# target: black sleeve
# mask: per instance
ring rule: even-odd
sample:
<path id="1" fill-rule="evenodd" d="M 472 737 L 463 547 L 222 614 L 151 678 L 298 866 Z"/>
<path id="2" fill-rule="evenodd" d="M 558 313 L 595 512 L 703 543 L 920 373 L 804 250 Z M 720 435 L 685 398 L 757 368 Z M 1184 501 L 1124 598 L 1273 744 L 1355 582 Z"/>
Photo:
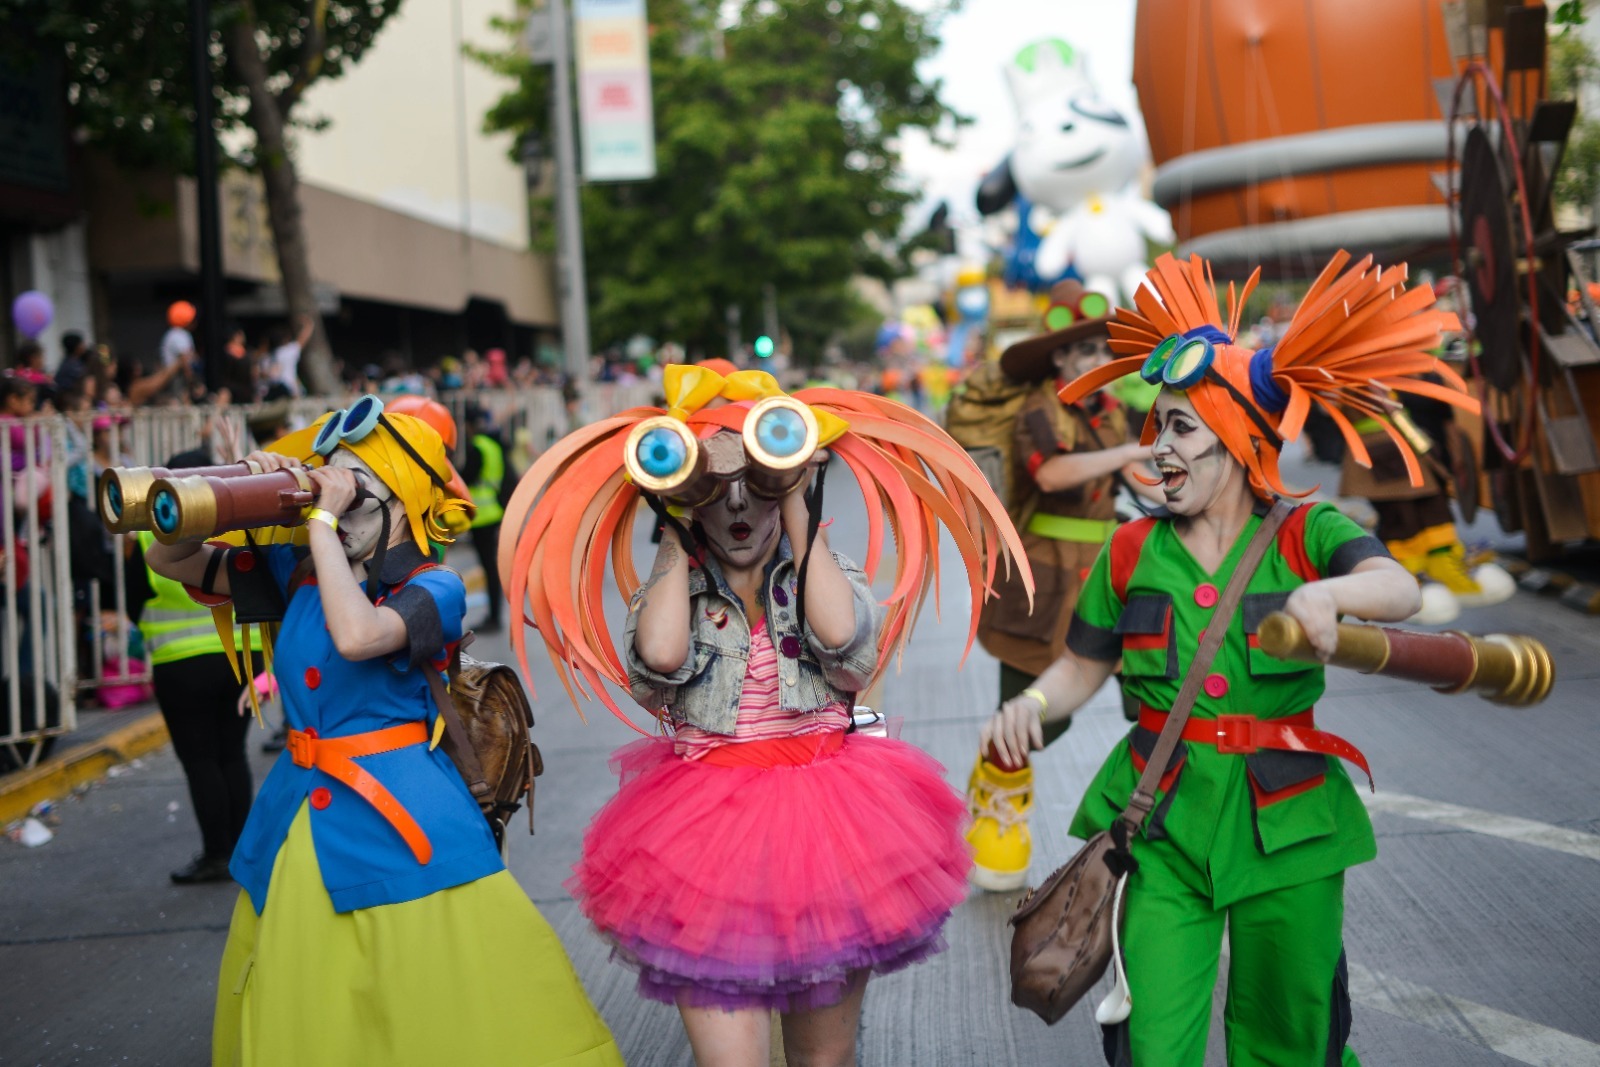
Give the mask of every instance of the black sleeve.
<path id="1" fill-rule="evenodd" d="M 1076 654 L 1085 658 L 1100 661 L 1114 661 L 1122 655 L 1122 638 L 1115 631 L 1092 625 L 1075 612 L 1070 621 L 1065 643 L 1068 648 Z"/>
<path id="2" fill-rule="evenodd" d="M 1357 564 L 1369 558 L 1380 557 L 1391 558 L 1385 544 L 1375 537 L 1368 535 L 1346 542 L 1337 548 L 1329 559 L 1327 570 L 1327 577 L 1338 577 L 1351 573 Z"/>
<path id="3" fill-rule="evenodd" d="M 225 562 L 236 622 L 240 624 L 282 621 L 286 610 L 285 595 L 272 574 L 265 555 L 249 547 L 239 547 L 226 550 Z"/>
<path id="4" fill-rule="evenodd" d="M 383 605 L 399 613 L 406 624 L 409 657 L 413 665 L 426 664 L 444 648 L 444 632 L 437 606 L 432 596 L 421 586 L 409 585 L 383 601 Z"/>
<path id="5" fill-rule="evenodd" d="M 474 440 L 469 440 L 465 452 L 463 464 L 460 473 L 464 482 L 470 487 L 476 484 L 480 476 L 483 464 L 482 457 L 482 451 Z"/>
<path id="6" fill-rule="evenodd" d="M 132 555 L 125 561 L 124 576 L 124 591 L 128 616 L 131 622 L 138 626 L 147 602 L 155 596 L 151 585 L 142 547 L 137 538 L 130 536 L 127 541 L 132 547 Z"/>

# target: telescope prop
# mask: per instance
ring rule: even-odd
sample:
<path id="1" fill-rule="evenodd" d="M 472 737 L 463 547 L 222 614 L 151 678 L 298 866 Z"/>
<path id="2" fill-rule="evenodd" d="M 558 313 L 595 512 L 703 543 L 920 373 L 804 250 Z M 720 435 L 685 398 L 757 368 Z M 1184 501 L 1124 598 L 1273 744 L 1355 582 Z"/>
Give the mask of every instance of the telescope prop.
<path id="1" fill-rule="evenodd" d="M 226 532 L 275 526 L 295 526 L 303 523 L 318 494 L 305 469 L 292 469 L 261 473 L 242 463 L 225 467 L 167 471 L 154 468 L 108 469 L 102 479 L 102 520 L 113 533 L 148 528 L 162 544 L 202 541 Z M 131 483 L 141 494 L 142 521 L 135 524 L 125 490 Z M 113 502 L 119 504 L 117 525 L 107 518 Z M 161 473 L 145 487 L 141 480 L 146 473 Z"/>
<path id="2" fill-rule="evenodd" d="M 260 473 L 260 469 L 252 464 L 240 462 L 232 464 L 175 470 L 159 467 L 109 467 L 102 474 L 97 488 L 98 514 L 109 533 L 124 533 L 150 528 L 150 496 L 157 480 L 188 476 L 205 476 L 227 478 Z"/>
<path id="3" fill-rule="evenodd" d="M 1554 664 L 1546 647 L 1532 636 L 1509 634 L 1473 635 L 1455 631 L 1437 634 L 1363 624 L 1339 623 L 1336 648 L 1328 663 L 1366 673 L 1419 681 L 1451 695 L 1472 689 L 1491 702 L 1515 706 L 1528 706 L 1545 701 L 1554 680 Z M 1321 663 L 1299 623 L 1287 613 L 1274 612 L 1261 622 L 1257 636 L 1261 648 L 1276 658 L 1311 663 Z"/>

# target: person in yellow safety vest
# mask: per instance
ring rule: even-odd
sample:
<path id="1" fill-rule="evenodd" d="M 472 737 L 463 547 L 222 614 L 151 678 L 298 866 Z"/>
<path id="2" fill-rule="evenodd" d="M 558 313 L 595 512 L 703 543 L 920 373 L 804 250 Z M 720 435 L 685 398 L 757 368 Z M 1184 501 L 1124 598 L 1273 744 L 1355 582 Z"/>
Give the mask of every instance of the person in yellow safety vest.
<path id="1" fill-rule="evenodd" d="M 485 621 L 476 628 L 479 633 L 495 633 L 502 628 L 503 595 L 497 564 L 498 537 L 503 516 L 503 492 L 507 487 L 507 469 L 504 446 L 494 431 L 489 413 L 479 405 L 469 404 L 465 413 L 470 436 L 461 472 L 477 510 L 472 520 L 470 532 L 473 545 L 482 565 L 488 599 L 488 613 Z"/>
<path id="2" fill-rule="evenodd" d="M 253 783 L 245 744 L 250 718 L 238 714 L 237 705 L 243 686 L 235 676 L 210 610 L 194 602 L 182 584 L 156 574 L 144 563 L 144 551 L 155 541 L 152 532 L 142 530 L 137 536 L 134 558 L 126 569 L 129 613 L 141 630 L 152 671 L 156 699 L 182 767 L 202 839 L 202 849 L 189 864 L 170 873 L 172 883 L 195 884 L 228 880 L 229 859 L 252 805 Z M 202 452 L 189 452 L 169 459 L 168 468 L 193 467 L 209 462 Z M 252 642 L 253 655 L 259 663 L 260 642 Z"/>

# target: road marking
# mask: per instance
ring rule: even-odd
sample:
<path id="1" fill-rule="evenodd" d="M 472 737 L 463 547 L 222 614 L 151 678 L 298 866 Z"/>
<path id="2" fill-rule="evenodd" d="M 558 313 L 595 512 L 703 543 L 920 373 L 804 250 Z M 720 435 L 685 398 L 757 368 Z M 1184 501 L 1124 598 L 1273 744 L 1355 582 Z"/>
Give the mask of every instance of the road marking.
<path id="1" fill-rule="evenodd" d="M 1373 970 L 1347 959 L 1348 991 L 1353 1005 L 1387 1014 L 1446 1036 L 1493 1051 L 1530 1067 L 1600 1067 L 1600 1044 L 1527 1019 Z M 1221 1003 L 1226 982 L 1219 982 L 1215 995 Z M 1230 959 L 1227 940 L 1222 944 L 1222 959 Z"/>
<path id="2" fill-rule="evenodd" d="M 1438 1032 L 1491 1050 L 1516 1061 L 1536 1067 L 1600 1067 L 1600 1044 L 1490 1007 L 1445 994 L 1418 984 L 1387 976 L 1353 963 L 1349 965 L 1349 990 L 1353 1002 Z"/>
<path id="3" fill-rule="evenodd" d="M 1506 839 L 1600 861 L 1600 835 L 1482 810 L 1386 791 L 1376 795 L 1361 793 L 1370 810 L 1399 815 L 1409 818 L 1434 822 L 1473 832 Z"/>

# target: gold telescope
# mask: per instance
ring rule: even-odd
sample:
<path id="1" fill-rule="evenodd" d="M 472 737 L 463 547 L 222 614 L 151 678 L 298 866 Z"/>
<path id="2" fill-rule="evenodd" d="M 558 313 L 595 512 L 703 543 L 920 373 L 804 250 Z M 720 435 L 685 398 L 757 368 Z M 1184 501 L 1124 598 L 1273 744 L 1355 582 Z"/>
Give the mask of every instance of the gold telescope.
<path id="1" fill-rule="evenodd" d="M 239 462 L 232 464 L 175 470 L 159 467 L 109 467 L 102 473 L 97 488 L 98 514 L 110 533 L 124 533 L 150 528 L 150 496 L 158 480 L 184 476 L 237 477 L 260 473 L 260 468 L 251 463 Z"/>
<path id="2" fill-rule="evenodd" d="M 108 530 L 121 533 L 147 529 L 163 544 L 205 540 L 226 532 L 264 527 L 300 525 L 317 499 L 317 489 L 304 468 L 262 472 L 243 463 L 220 467 L 168 471 L 158 468 L 109 468 L 101 480 L 101 517 Z"/>
<path id="3" fill-rule="evenodd" d="M 1545 700 L 1554 682 L 1554 664 L 1546 646 L 1530 636 L 1510 634 L 1472 635 L 1457 631 L 1436 634 L 1363 624 L 1339 623 L 1336 649 L 1328 663 L 1366 673 L 1419 681 L 1450 694 L 1473 690 L 1491 702 L 1515 706 L 1531 706 Z M 1315 663 L 1321 662 L 1298 622 L 1286 613 L 1274 612 L 1261 622 L 1258 633 L 1259 646 L 1275 658 Z"/>

